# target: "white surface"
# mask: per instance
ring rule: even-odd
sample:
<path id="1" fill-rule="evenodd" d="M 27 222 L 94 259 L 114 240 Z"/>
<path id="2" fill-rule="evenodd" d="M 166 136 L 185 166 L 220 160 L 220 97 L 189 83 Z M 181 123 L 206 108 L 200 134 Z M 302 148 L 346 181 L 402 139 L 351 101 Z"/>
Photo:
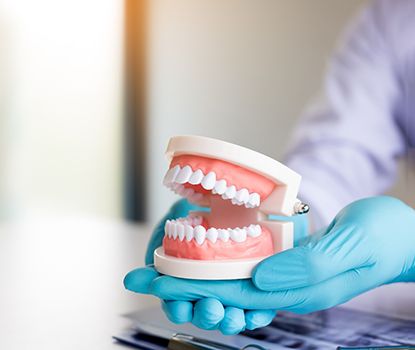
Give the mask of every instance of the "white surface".
<path id="1" fill-rule="evenodd" d="M 149 124 L 148 144 L 150 209 L 151 220 L 155 222 L 166 212 L 172 201 L 179 198 L 160 187 L 164 174 L 165 164 L 164 151 L 169 138 L 173 135 L 190 134 L 209 136 L 245 146 L 279 160 L 287 143 L 291 129 L 307 102 L 319 88 L 324 67 L 339 32 L 350 16 L 365 0 L 316 0 L 312 1 L 296 0 L 264 0 L 260 1 L 238 0 L 219 1 L 201 0 L 153 0 L 149 2 L 150 14 L 149 42 L 150 46 L 149 69 Z"/>
<path id="2" fill-rule="evenodd" d="M 32 220 L 24 224 L 0 225 L 0 349 L 9 350 L 63 350 L 120 349 L 119 345 L 114 345 L 111 336 L 130 324 L 120 317 L 121 314 L 152 305 L 158 305 L 156 298 L 140 296 L 124 290 L 122 282 L 124 276 L 129 270 L 142 265 L 149 230 L 144 227 L 108 221 L 84 220 L 86 219 L 63 219 Z"/>
<path id="3" fill-rule="evenodd" d="M 253 268 L 264 258 L 241 259 L 223 260 L 199 260 L 178 258 L 166 255 L 162 247 L 159 247 L 154 253 L 154 263 L 156 268 L 160 273 L 182 278 L 191 279 L 214 280 L 230 280 L 251 278 Z"/>

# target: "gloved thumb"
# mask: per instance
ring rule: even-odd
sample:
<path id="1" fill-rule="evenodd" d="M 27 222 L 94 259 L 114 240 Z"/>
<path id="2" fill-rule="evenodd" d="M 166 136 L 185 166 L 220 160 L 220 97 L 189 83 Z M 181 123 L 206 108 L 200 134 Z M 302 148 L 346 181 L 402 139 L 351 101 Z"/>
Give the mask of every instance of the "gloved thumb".
<path id="1" fill-rule="evenodd" d="M 365 264 L 367 255 L 362 253 L 357 247 L 361 236 L 358 232 L 352 232 L 356 229 L 352 227 L 337 227 L 334 225 L 322 236 L 310 240 L 306 245 L 287 250 L 272 256 L 260 262 L 254 270 L 252 278 L 253 282 L 257 288 L 266 291 L 278 291 L 309 286 L 317 284 L 344 272 L 361 266 Z"/>

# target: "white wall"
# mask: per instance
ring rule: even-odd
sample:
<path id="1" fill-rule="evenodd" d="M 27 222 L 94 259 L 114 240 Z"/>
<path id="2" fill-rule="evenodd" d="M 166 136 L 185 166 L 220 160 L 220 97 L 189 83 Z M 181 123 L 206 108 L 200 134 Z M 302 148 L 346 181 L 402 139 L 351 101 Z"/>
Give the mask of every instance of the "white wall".
<path id="1" fill-rule="evenodd" d="M 121 212 L 121 120 L 123 12 L 123 3 L 115 0 L 62 1 L 46 0 L 0 0 L 1 72 L 8 72 L 0 77 L 1 99 L 0 123 L 3 149 L 0 156 L 0 179 L 2 190 L 0 196 L 6 209 L 13 214 L 32 213 L 40 210 L 74 212 L 94 215 L 119 216 Z"/>
<path id="2" fill-rule="evenodd" d="M 151 0 L 150 29 L 150 72 L 149 175 L 150 183 L 149 190 L 151 221 L 155 220 L 162 215 L 175 197 L 162 187 L 161 181 L 167 165 L 163 153 L 169 137 L 178 134 L 199 134 L 223 139 L 253 148 L 276 158 L 280 156 L 289 136 L 290 131 L 304 106 L 318 89 L 325 64 L 339 32 L 350 17 L 364 1 L 360 0 L 260 0 Z"/>

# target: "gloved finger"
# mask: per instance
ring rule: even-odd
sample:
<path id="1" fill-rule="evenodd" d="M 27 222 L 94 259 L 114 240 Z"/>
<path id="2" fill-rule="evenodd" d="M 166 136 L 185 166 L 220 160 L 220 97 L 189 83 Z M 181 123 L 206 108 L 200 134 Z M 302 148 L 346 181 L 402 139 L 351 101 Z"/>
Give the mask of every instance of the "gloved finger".
<path id="1" fill-rule="evenodd" d="M 264 327 L 271 323 L 271 322 L 276 315 L 276 311 L 274 310 L 249 310 L 245 312 L 245 315 L 246 329 L 251 330 L 253 330 L 259 328 Z"/>
<path id="2" fill-rule="evenodd" d="M 217 329 L 220 323 L 223 319 L 225 314 L 224 308 L 221 302 L 214 298 L 203 298 L 195 303 L 193 311 L 193 316 L 192 323 L 196 326 L 202 329 L 208 330 Z"/>
<path id="3" fill-rule="evenodd" d="M 248 310 L 261 309 L 278 309 L 282 306 L 290 306 L 302 300 L 295 300 L 298 294 L 292 294 L 284 292 L 272 293 L 262 291 L 256 288 L 250 279 L 242 280 L 210 281 L 183 279 L 167 276 L 160 276 L 153 280 L 149 288 L 149 292 L 161 299 L 170 300 L 195 301 L 206 298 L 214 298 L 219 300 L 223 305 L 235 307 Z"/>
<path id="4" fill-rule="evenodd" d="M 261 309 L 266 310 L 274 309 L 292 311 L 300 313 L 315 311 L 327 308 L 344 302 L 356 295 L 376 286 L 377 276 L 369 273 L 370 269 L 367 267 L 348 271 L 321 283 L 307 287 L 293 289 L 275 292 L 268 292 L 257 289 L 250 280 L 212 281 L 184 280 L 168 276 L 157 277 L 151 284 L 148 291 L 162 299 L 192 301 L 207 298 L 215 298 L 224 305 L 249 310 Z"/>
<path id="5" fill-rule="evenodd" d="M 317 284 L 349 270 L 362 267 L 368 265 L 368 250 L 360 247 L 367 247 L 366 239 L 360 230 L 353 226 L 344 226 L 340 227 L 334 226 L 332 230 L 316 240 L 312 240 L 306 245 L 287 250 L 269 257 L 258 264 L 253 273 L 252 279 L 256 287 L 265 291 L 278 291 L 309 286 Z"/>
<path id="6" fill-rule="evenodd" d="M 177 324 L 181 324 L 191 322 L 193 318 L 193 303 L 186 301 L 162 301 L 161 305 L 163 310 L 170 321 Z"/>
<path id="7" fill-rule="evenodd" d="M 145 265 L 153 264 L 154 261 L 153 256 L 154 250 L 160 246 L 162 242 L 164 236 L 164 232 L 165 222 L 170 219 L 176 219 L 182 217 L 186 217 L 191 210 L 203 211 L 207 211 L 209 209 L 200 207 L 188 202 L 186 199 L 182 199 L 173 204 L 169 211 L 159 222 L 156 226 L 150 239 L 147 249 L 145 257 Z"/>
<path id="8" fill-rule="evenodd" d="M 131 291 L 143 294 L 149 294 L 149 289 L 152 282 L 156 278 L 161 275 L 151 266 L 149 266 L 142 268 L 138 268 L 131 271 L 125 276 L 123 281 L 125 288 Z"/>
<path id="9" fill-rule="evenodd" d="M 225 313 L 223 319 L 220 324 L 219 329 L 224 335 L 232 335 L 237 334 L 241 332 L 245 329 L 246 324 L 245 319 L 245 315 L 244 310 L 238 308 L 232 307 L 225 307 Z"/>

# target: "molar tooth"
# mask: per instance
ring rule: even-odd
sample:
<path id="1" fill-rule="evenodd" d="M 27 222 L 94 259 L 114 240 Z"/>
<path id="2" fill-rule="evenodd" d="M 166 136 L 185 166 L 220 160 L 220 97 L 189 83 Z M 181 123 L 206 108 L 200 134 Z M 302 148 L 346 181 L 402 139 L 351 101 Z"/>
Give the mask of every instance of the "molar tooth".
<path id="1" fill-rule="evenodd" d="M 207 190 L 212 190 L 215 185 L 216 181 L 216 174 L 213 172 L 209 172 L 203 179 L 201 183 L 202 187 Z"/>
<path id="2" fill-rule="evenodd" d="M 218 238 L 224 242 L 227 242 L 229 239 L 229 234 L 228 230 L 224 229 L 218 229 Z"/>
<path id="3" fill-rule="evenodd" d="M 254 192 L 250 194 L 248 202 L 252 208 L 256 207 L 260 205 L 260 196 L 259 194 Z"/>
<path id="4" fill-rule="evenodd" d="M 241 204 L 248 202 L 249 198 L 250 197 L 249 192 L 246 188 L 242 188 L 236 193 L 235 198 L 239 201 L 237 202 L 241 202 Z"/>
<path id="5" fill-rule="evenodd" d="M 218 232 L 216 228 L 209 228 L 206 233 L 206 239 L 210 240 L 212 243 L 216 243 L 218 236 Z"/>
<path id="6" fill-rule="evenodd" d="M 206 230 L 203 226 L 199 225 L 194 228 L 194 237 L 197 243 L 197 244 L 201 245 L 204 243 L 206 236 Z"/>
<path id="7" fill-rule="evenodd" d="M 234 229 L 230 231 L 230 238 L 234 241 L 240 243 L 245 241 L 247 235 L 246 230 L 239 228 L 234 228 Z"/>
<path id="8" fill-rule="evenodd" d="M 244 204 L 244 203 L 239 201 L 235 198 L 232 198 L 231 202 L 232 204 L 240 206 Z"/>
<path id="9" fill-rule="evenodd" d="M 189 183 L 193 185 L 197 185 L 201 183 L 201 182 L 204 177 L 204 173 L 199 169 L 198 169 L 190 176 Z"/>
<path id="10" fill-rule="evenodd" d="M 196 216 L 192 217 L 192 222 L 194 226 L 200 225 L 202 223 L 203 219 L 201 216 Z"/>
<path id="11" fill-rule="evenodd" d="M 189 182 L 188 181 L 193 173 L 192 168 L 188 165 L 184 166 L 177 175 L 174 181 L 177 183 L 183 184 L 187 182 Z"/>
<path id="12" fill-rule="evenodd" d="M 262 230 L 260 225 L 256 224 L 251 224 L 251 225 L 245 229 L 250 237 L 257 237 L 261 234 Z"/>
<path id="13" fill-rule="evenodd" d="M 184 225 L 180 223 L 178 224 L 177 225 L 177 234 L 180 241 L 184 241 L 183 240 L 185 236 Z"/>
<path id="14" fill-rule="evenodd" d="M 163 184 L 166 185 L 170 184 L 170 183 L 174 182 L 175 179 L 180 170 L 180 167 L 181 166 L 177 165 L 174 167 L 169 169 L 166 174 L 163 180 Z"/>
<path id="15" fill-rule="evenodd" d="M 222 196 L 223 199 L 230 199 L 234 198 L 234 197 L 236 193 L 236 187 L 233 185 L 232 185 L 228 187 L 225 192 Z"/>
<path id="16" fill-rule="evenodd" d="M 213 190 L 212 189 L 212 193 L 222 195 L 224 194 L 227 188 L 227 184 L 226 180 L 217 180 Z"/>

